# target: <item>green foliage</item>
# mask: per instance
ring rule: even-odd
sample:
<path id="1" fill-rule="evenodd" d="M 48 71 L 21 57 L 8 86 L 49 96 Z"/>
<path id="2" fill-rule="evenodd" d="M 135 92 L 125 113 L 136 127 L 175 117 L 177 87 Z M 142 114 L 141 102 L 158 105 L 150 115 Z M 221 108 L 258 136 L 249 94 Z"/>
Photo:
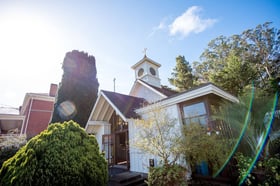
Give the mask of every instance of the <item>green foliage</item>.
<path id="1" fill-rule="evenodd" d="M 0 136 L 0 168 L 1 168 L 3 163 L 8 159 L 14 155 L 20 148 L 22 146 L 26 144 L 26 137 L 25 135 L 21 135 L 17 136 L 18 135 L 13 135 L 11 136 Z"/>
<path id="2" fill-rule="evenodd" d="M 280 137 L 277 138 L 271 141 L 271 137 L 270 139 L 268 148 L 269 154 L 274 155 L 278 153 L 279 153 L 280 145 Z M 278 132 L 279 134 L 279 129 Z"/>
<path id="3" fill-rule="evenodd" d="M 269 94 L 275 92 L 278 81 L 279 83 L 280 71 L 280 57 L 279 53 L 280 41 L 280 31 L 271 27 L 271 23 L 267 22 L 253 29 L 249 29 L 238 35 L 234 35 L 229 37 L 221 36 L 218 37 L 209 42 L 208 47 L 201 55 L 201 62 L 194 63 L 194 69 L 197 76 L 205 82 L 210 81 L 227 90 L 236 95 L 242 93 L 242 89 L 253 80 L 258 88 L 266 90 Z"/>
<path id="4" fill-rule="evenodd" d="M 261 136 L 265 134 L 266 130 L 266 124 L 264 124 L 264 118 L 266 113 L 273 110 L 273 97 L 265 97 L 261 91 L 255 90 L 253 95 L 250 91 L 243 94 L 245 95 L 239 97 L 239 103 L 232 103 L 226 102 L 222 104 L 219 110 L 213 118 L 221 120 L 229 127 L 227 127 L 231 136 L 238 139 L 240 135 L 245 124 L 248 122 L 248 124 L 239 146 L 239 150 L 246 155 L 253 156 L 256 154 L 259 148 L 259 140 Z"/>
<path id="5" fill-rule="evenodd" d="M 107 164 L 104 156 L 99 151 L 97 142 L 94 136 L 89 135 L 76 123 L 72 121 L 62 123 L 56 123 L 49 126 L 48 129 L 33 138 L 24 146 L 11 158 L 4 163 L 0 171 L 0 185 L 63 185 L 107 185 Z"/>
<path id="6" fill-rule="evenodd" d="M 81 127 L 85 127 L 93 107 L 97 98 L 98 89 L 99 85 L 98 80 L 96 77 L 97 72 L 96 67 L 95 60 L 94 56 L 91 56 L 86 53 L 73 50 L 72 52 L 68 52 L 65 57 L 63 63 L 63 68 L 62 66 L 64 72 L 60 86 L 58 90 L 57 98 L 54 107 L 53 115 L 52 119 L 52 123 L 57 122 L 61 122 L 71 120 L 73 120 L 81 125 Z"/>
<path id="7" fill-rule="evenodd" d="M 265 167 L 265 178 L 264 185 L 279 185 L 280 183 L 280 156 L 279 154 L 264 160 L 262 165 Z"/>
<path id="8" fill-rule="evenodd" d="M 156 105 L 156 106 L 150 108 L 148 112 L 145 116 L 145 120 L 137 120 L 136 125 L 137 134 L 131 144 L 132 146 L 136 147 L 144 152 L 157 156 L 160 160 L 159 167 L 150 167 L 149 171 L 148 180 L 148 185 L 169 185 L 173 186 L 186 185 L 186 173 L 190 171 L 187 166 L 178 165 L 178 160 L 182 160 L 182 155 L 184 155 L 183 148 L 189 147 L 182 142 L 183 137 L 182 130 L 181 126 L 176 125 L 177 119 L 169 116 L 171 115 L 166 111 L 168 110 L 163 109 Z"/>
<path id="9" fill-rule="evenodd" d="M 238 165 L 237 163 L 239 175 L 238 179 L 240 180 L 247 176 L 247 179 L 245 180 L 245 184 L 248 185 L 252 185 L 255 181 L 256 177 L 251 174 L 249 174 L 247 175 L 247 172 L 250 167 L 251 164 L 253 160 L 251 157 L 247 156 L 245 156 L 241 153 L 237 153 L 235 156 L 236 160 L 237 158 Z"/>
<path id="10" fill-rule="evenodd" d="M 175 164 L 173 165 L 165 165 L 158 167 L 150 167 L 148 177 L 148 185 L 151 186 L 162 186 L 166 185 L 171 186 L 182 186 L 187 185 L 186 180 L 186 169 L 179 165 Z"/>
<path id="11" fill-rule="evenodd" d="M 181 137 L 180 128 L 176 128 L 176 119 L 171 117 L 167 112 L 167 111 L 156 106 L 152 108 L 148 114 L 147 119 L 143 120 L 139 120 L 136 123 L 137 130 L 138 132 L 131 144 L 141 150 L 147 153 L 155 155 L 159 157 L 161 162 L 165 165 L 171 165 L 177 161 L 181 153 L 180 145 Z"/>
<path id="12" fill-rule="evenodd" d="M 267 131 L 270 118 L 264 117 L 269 113 L 273 113 L 273 103 L 275 100 L 271 97 L 264 96 L 263 91 L 256 90 L 251 93 L 245 93 L 243 96 L 239 97 L 239 103 L 225 103 L 221 105 L 219 112 L 214 118 L 222 120 L 228 125 L 228 130 L 230 131 L 231 135 L 237 138 L 241 137 L 241 141 L 239 144 L 235 157 L 238 163 L 239 179 L 241 182 L 246 177 L 244 184 L 249 185 L 279 185 L 279 156 L 273 156 L 279 151 L 277 143 L 278 139 L 267 138 L 266 145 L 263 149 L 262 144 L 265 144 L 264 138 Z M 260 158 L 254 166 L 253 171 L 248 174 L 248 170 L 250 169 L 255 157 L 261 151 L 262 152 L 259 157 Z M 240 136 L 244 126 L 246 126 L 244 134 Z M 269 130 L 271 135 L 273 130 Z"/>
<path id="13" fill-rule="evenodd" d="M 0 166 L 1 168 L 3 163 L 14 155 L 16 154 L 16 153 L 19 149 L 19 147 L 8 147 L 10 148 L 5 148 L 1 149 L 0 154 Z"/>
<path id="14" fill-rule="evenodd" d="M 168 79 L 171 85 L 172 85 L 178 88 L 180 90 L 178 91 L 183 91 L 189 89 L 193 87 L 193 84 L 195 79 L 193 74 L 192 73 L 192 69 L 188 61 L 186 61 L 184 56 L 178 56 L 176 59 L 176 65 L 171 75 L 173 77 Z"/>
<path id="15" fill-rule="evenodd" d="M 244 184 L 249 185 L 256 185 L 254 184 L 263 185 L 279 185 L 280 183 L 280 173 L 279 175 L 280 169 L 280 159 L 279 154 L 274 156 L 268 157 L 264 159 L 258 160 L 251 173 L 247 175 L 247 172 L 253 160 L 250 156 L 245 156 L 240 152 L 235 155 L 236 160 L 237 158 L 238 165 L 237 163 L 239 174 L 239 180 L 243 178 L 243 177 L 247 177 Z M 261 174 L 261 178 L 256 177 Z"/>
<path id="16" fill-rule="evenodd" d="M 183 151 L 188 163 L 192 166 L 192 171 L 195 171 L 195 166 L 203 161 L 207 161 L 210 167 L 213 175 L 215 174 L 227 159 L 228 156 L 232 148 L 232 139 L 227 139 L 222 136 L 215 133 L 207 133 L 206 128 L 196 123 L 192 123 L 189 125 L 185 126 L 183 131 L 184 135 L 184 139 L 182 143 L 183 147 L 182 146 Z"/>
<path id="17" fill-rule="evenodd" d="M 243 93 L 243 89 L 248 85 L 255 79 L 254 74 L 256 74 L 256 70 L 247 62 L 242 60 L 239 56 L 233 54 L 229 54 L 229 55 L 226 59 L 226 63 L 222 69 L 215 73 L 211 73 L 209 76 L 209 80 L 220 86 L 225 90 L 235 95 L 239 95 Z M 247 75 L 249 74 L 250 76 Z"/>

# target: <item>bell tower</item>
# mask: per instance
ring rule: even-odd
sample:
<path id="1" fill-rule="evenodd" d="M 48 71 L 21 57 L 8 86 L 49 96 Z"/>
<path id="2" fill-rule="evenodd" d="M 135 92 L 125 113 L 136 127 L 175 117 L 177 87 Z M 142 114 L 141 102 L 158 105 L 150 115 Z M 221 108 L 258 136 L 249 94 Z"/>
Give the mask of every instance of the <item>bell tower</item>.
<path id="1" fill-rule="evenodd" d="M 147 57 L 146 54 L 145 54 L 143 58 L 141 60 L 131 67 L 135 72 L 135 79 L 137 80 L 139 79 L 149 84 L 160 88 L 161 86 L 159 75 L 159 71 L 158 70 L 161 65 L 158 63 Z"/>

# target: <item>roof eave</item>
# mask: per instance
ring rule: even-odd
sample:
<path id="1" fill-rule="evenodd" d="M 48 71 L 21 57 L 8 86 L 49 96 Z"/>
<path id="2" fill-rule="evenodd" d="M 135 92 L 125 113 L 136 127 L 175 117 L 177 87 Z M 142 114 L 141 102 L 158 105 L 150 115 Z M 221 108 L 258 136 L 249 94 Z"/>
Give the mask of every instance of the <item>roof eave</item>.
<path id="1" fill-rule="evenodd" d="M 137 84 L 137 82 L 147 88 L 151 90 L 157 94 L 163 97 L 164 98 L 162 99 L 167 98 L 167 96 L 157 90 L 150 86 L 148 85 L 150 84 L 148 84 L 143 81 L 138 79 L 136 82 Z"/>
<path id="2" fill-rule="evenodd" d="M 98 96 L 93 108 L 89 117 L 87 123 L 85 127 L 85 131 L 86 130 L 89 124 L 94 112 L 96 109 L 96 108 L 101 96 L 101 90 L 98 94 Z"/>
<path id="3" fill-rule="evenodd" d="M 136 69 L 137 65 L 138 66 L 147 60 L 148 61 L 155 65 L 155 66 L 160 67 L 161 67 L 161 64 L 160 64 L 149 58 L 145 55 L 143 58 L 130 68 L 135 69 Z"/>
<path id="4" fill-rule="evenodd" d="M 123 121 L 127 122 L 127 119 L 123 114 L 116 106 L 117 105 L 114 105 L 112 101 L 105 95 L 107 94 L 103 94 L 105 93 L 101 91 L 101 94 L 105 99 L 113 108 L 116 112 L 123 120 Z"/>
<path id="5" fill-rule="evenodd" d="M 180 103 L 184 101 L 190 100 L 207 95 L 211 94 L 211 93 L 228 100 L 232 102 L 239 102 L 239 100 L 235 97 L 228 93 L 224 91 L 212 84 L 209 84 L 204 87 L 199 88 L 191 91 L 190 92 L 186 92 L 170 98 L 165 99 L 155 103 L 142 108 L 137 109 L 134 111 L 138 114 L 144 113 L 148 111 L 150 111 L 151 108 L 156 105 L 158 107 L 166 107 L 172 105 L 174 105 Z"/>

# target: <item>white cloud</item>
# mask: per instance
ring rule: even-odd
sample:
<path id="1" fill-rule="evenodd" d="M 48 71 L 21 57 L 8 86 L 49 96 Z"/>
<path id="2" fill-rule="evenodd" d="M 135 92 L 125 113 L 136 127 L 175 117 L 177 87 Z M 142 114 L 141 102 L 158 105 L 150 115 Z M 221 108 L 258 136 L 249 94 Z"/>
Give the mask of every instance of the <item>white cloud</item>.
<path id="1" fill-rule="evenodd" d="M 168 26 L 166 23 L 167 19 L 168 18 L 164 18 L 159 24 L 160 25 L 158 25 L 154 27 L 153 27 L 152 31 L 149 35 L 148 37 L 152 37 L 154 34 L 160 30 L 167 30 Z"/>
<path id="2" fill-rule="evenodd" d="M 215 19 L 205 19 L 201 18 L 200 14 L 199 14 L 202 10 L 202 8 L 197 6 L 193 6 L 189 8 L 183 13 L 183 14 L 175 19 L 169 26 L 169 34 L 173 36 L 177 34 L 184 36 L 182 37 L 186 37 L 191 33 L 199 33 L 203 31 L 207 28 L 213 25 L 217 20 Z"/>

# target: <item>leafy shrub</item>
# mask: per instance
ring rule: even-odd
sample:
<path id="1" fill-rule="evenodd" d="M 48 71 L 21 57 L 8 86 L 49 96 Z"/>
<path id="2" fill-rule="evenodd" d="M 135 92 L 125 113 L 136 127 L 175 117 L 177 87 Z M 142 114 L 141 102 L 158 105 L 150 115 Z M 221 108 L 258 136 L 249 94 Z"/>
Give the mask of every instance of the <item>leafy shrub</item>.
<path id="1" fill-rule="evenodd" d="M 247 177 L 244 181 L 244 185 L 251 185 L 255 182 L 255 178 L 256 179 L 254 175 L 250 174 L 247 175 L 247 171 L 250 167 L 251 164 L 253 160 L 253 158 L 246 156 L 245 157 L 242 153 L 238 152 L 235 156 L 237 160 L 238 164 L 237 163 L 239 175 L 238 179 L 241 180 L 245 177 L 247 176 Z"/>
<path id="2" fill-rule="evenodd" d="M 105 158 L 99 151 L 97 142 L 94 136 L 88 135 L 77 123 L 70 121 L 62 123 L 56 123 L 49 126 L 48 129 L 33 138 L 24 146 L 11 158 L 9 160 L 5 161 L 0 171 L 0 185 L 35 185 L 33 186 L 42 185 L 106 185 L 108 177 L 107 164 Z"/>
<path id="3" fill-rule="evenodd" d="M 232 149 L 232 143 L 233 139 L 226 139 L 221 135 L 207 133 L 206 128 L 197 123 L 192 123 L 183 127 L 184 140 L 182 144 L 183 145 L 182 149 L 187 161 L 191 165 L 192 171 L 196 171 L 196 166 L 205 160 L 208 164 L 210 169 L 210 174 L 215 174 L 227 159 L 231 149 Z"/>
<path id="4" fill-rule="evenodd" d="M 0 154 L 0 167 L 2 167 L 2 164 L 7 160 L 16 154 L 16 153 L 19 149 L 19 147 L 17 147 L 11 146 L 13 147 L 5 148 L 1 149 Z"/>
<path id="5" fill-rule="evenodd" d="M 180 186 L 187 185 L 186 180 L 186 169 L 179 165 L 175 164 L 173 165 L 164 165 L 160 167 L 150 167 L 148 177 L 148 185 L 151 186 L 161 186 L 165 185 L 172 186 Z"/>
<path id="6" fill-rule="evenodd" d="M 253 161 L 251 157 L 245 156 L 241 153 L 240 152 L 236 154 L 236 156 L 238 163 L 238 169 L 240 176 L 239 175 L 239 180 L 246 176 L 248 177 L 244 180 L 244 185 L 256 185 L 254 184 L 263 185 L 279 185 L 280 183 L 280 173 L 279 175 L 280 169 L 280 161 L 279 156 L 271 157 L 267 157 L 267 158 L 263 160 L 259 160 L 255 166 L 254 167 L 252 173 L 251 173 L 247 175 L 247 171 L 249 168 L 252 161 Z M 261 179 L 258 179 L 258 175 L 254 174 L 258 172 L 261 173 Z"/>
<path id="7" fill-rule="evenodd" d="M 264 167 L 265 171 L 265 176 L 264 185 L 279 185 L 280 183 L 280 157 L 279 155 L 275 155 L 275 157 L 271 157 L 266 159 L 262 162 L 259 163 L 259 165 Z"/>
<path id="8" fill-rule="evenodd" d="M 13 136 L 13 135 L 11 136 L 0 136 L 0 168 L 1 168 L 3 163 L 10 158 L 16 154 L 16 153 L 20 148 L 21 147 L 26 144 L 26 137 L 25 135 L 21 135 L 17 136 L 18 135 Z"/>

